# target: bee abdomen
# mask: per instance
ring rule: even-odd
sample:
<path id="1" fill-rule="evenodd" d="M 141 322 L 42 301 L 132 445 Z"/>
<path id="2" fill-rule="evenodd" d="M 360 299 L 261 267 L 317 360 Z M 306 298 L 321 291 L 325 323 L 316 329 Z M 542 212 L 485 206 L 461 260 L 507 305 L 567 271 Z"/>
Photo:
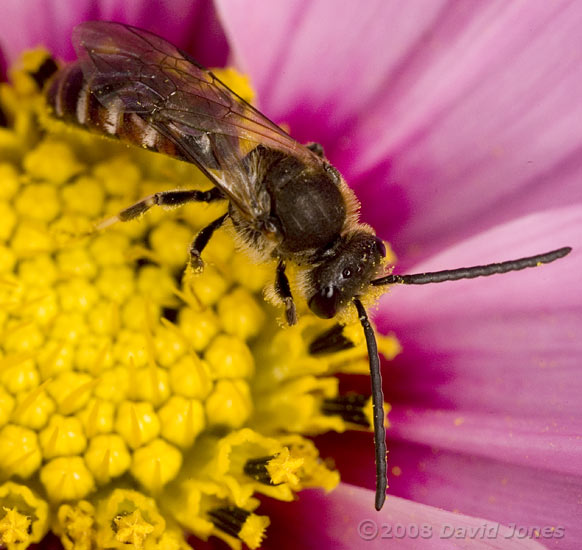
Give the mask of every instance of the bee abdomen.
<path id="1" fill-rule="evenodd" d="M 94 132 L 120 139 L 150 150 L 163 153 L 170 156 L 182 159 L 183 155 L 173 142 L 163 136 L 143 118 L 137 114 L 125 112 L 123 103 L 120 98 L 105 105 L 101 103 L 92 91 L 78 63 L 72 63 L 61 70 L 54 76 L 46 91 L 47 101 L 55 116 L 63 121 L 84 127 Z"/>
<path id="2" fill-rule="evenodd" d="M 68 66 L 60 70 L 52 79 L 46 91 L 47 101 L 55 116 L 68 122 L 80 123 L 77 118 L 78 106 L 84 85 L 84 79 L 83 74 L 79 65 L 75 63 Z M 88 93 L 85 90 L 84 95 Z"/>

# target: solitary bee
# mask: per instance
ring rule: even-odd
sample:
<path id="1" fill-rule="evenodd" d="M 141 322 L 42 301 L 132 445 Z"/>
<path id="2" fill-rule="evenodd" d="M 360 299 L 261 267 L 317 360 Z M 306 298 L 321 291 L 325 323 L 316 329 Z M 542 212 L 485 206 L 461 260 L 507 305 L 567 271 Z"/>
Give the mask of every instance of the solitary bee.
<path id="1" fill-rule="evenodd" d="M 73 40 L 79 59 L 56 74 L 47 88 L 47 99 L 56 117 L 196 165 L 215 186 L 208 191 L 178 189 L 156 193 L 132 205 L 99 225 L 101 229 L 115 222 L 132 220 L 154 206 L 178 206 L 190 202 L 228 201 L 228 211 L 200 231 L 190 246 L 190 264 L 196 269 L 202 269 L 201 253 L 214 232 L 229 220 L 244 245 L 261 261 L 277 260 L 274 292 L 284 307 L 288 325 L 296 324 L 296 308 L 286 271 L 288 262 L 297 267 L 299 286 L 310 308 L 318 317 L 333 318 L 355 307 L 366 337 L 371 372 L 376 456 L 376 509 L 380 511 L 386 496 L 386 449 L 380 367 L 375 337 L 363 304 L 373 288 L 391 284 L 423 284 L 509 272 L 553 261 L 571 252 L 568 247 L 545 254 L 497 264 L 432 273 L 409 275 L 384 275 L 385 246 L 370 227 L 359 222 L 359 202 L 317 144 L 302 145 L 222 83 L 213 73 L 200 65 L 186 53 L 154 34 L 123 24 L 99 21 L 80 24 L 74 31 Z"/>

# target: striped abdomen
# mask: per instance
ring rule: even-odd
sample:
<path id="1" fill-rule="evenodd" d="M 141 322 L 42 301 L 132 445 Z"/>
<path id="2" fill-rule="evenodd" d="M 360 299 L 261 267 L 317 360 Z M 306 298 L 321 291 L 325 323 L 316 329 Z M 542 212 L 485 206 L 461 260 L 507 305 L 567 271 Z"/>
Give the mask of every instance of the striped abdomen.
<path id="1" fill-rule="evenodd" d="M 92 131 L 115 138 L 158 152 L 183 160 L 187 160 L 179 147 L 173 142 L 162 135 L 138 114 L 125 112 L 122 101 L 115 102 L 107 106 L 101 104 L 90 88 L 78 63 L 72 63 L 61 70 L 53 77 L 46 91 L 48 104 L 53 111 L 54 116 L 66 122 L 82 126 Z"/>

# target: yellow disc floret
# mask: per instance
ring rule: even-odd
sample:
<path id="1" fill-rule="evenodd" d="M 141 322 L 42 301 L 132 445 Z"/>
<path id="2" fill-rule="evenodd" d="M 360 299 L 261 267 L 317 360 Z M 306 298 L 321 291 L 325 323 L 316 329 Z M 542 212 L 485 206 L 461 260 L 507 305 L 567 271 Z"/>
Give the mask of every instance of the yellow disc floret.
<path id="1" fill-rule="evenodd" d="M 94 546 L 94 542 L 95 534 L 94 530 L 95 518 L 95 510 L 93 505 L 85 500 L 80 500 L 75 505 L 65 504 L 61 505 L 58 510 L 57 519 L 55 523 L 55 531 L 60 537 L 65 550 L 91 550 Z"/>
<path id="2" fill-rule="evenodd" d="M 112 478 L 120 476 L 130 467 L 131 461 L 131 456 L 123 438 L 116 434 L 101 434 L 92 438 L 88 448 L 84 455 L 85 461 L 89 469 L 98 483 L 102 485 L 108 483 Z"/>
<path id="3" fill-rule="evenodd" d="M 40 472 L 40 479 L 44 486 L 50 500 L 57 502 L 67 500 L 75 500 L 83 498 L 90 494 L 93 490 L 95 486 L 94 479 L 85 462 L 80 456 L 67 456 L 53 459 L 46 463 L 42 468 Z"/>
<path id="4" fill-rule="evenodd" d="M 23 478 L 27 478 L 37 471 L 42 462 L 43 457 L 39 446 L 37 433 L 29 429 L 12 424 L 7 424 L 0 431 L 0 448 L 2 451 L 0 454 L 0 470 L 6 477 L 11 476 L 17 476 Z"/>
<path id="5" fill-rule="evenodd" d="M 46 501 L 39 497 L 34 491 L 22 484 L 11 482 L 7 482 L 0 486 L 0 545 L 10 550 L 18 550 L 27 548 L 29 544 L 39 542 L 48 530 L 49 507 Z"/>

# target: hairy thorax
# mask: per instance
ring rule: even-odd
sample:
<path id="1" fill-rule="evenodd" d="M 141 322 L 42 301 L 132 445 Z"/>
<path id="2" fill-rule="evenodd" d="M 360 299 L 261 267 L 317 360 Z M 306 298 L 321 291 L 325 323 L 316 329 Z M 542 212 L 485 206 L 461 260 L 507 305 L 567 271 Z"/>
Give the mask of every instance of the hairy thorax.
<path id="1" fill-rule="evenodd" d="M 349 209 L 341 188 L 343 183 L 335 171 L 327 169 L 325 163 L 317 166 L 307 166 L 298 159 L 272 150 L 258 148 L 249 157 L 249 172 L 257 187 L 265 194 L 268 206 L 260 216 L 251 219 L 243 215 L 232 202 L 229 212 L 238 235 L 248 247 L 258 252 L 263 259 L 274 258 L 288 259 L 299 265 L 316 260 L 318 256 L 337 241 L 345 227 Z"/>

